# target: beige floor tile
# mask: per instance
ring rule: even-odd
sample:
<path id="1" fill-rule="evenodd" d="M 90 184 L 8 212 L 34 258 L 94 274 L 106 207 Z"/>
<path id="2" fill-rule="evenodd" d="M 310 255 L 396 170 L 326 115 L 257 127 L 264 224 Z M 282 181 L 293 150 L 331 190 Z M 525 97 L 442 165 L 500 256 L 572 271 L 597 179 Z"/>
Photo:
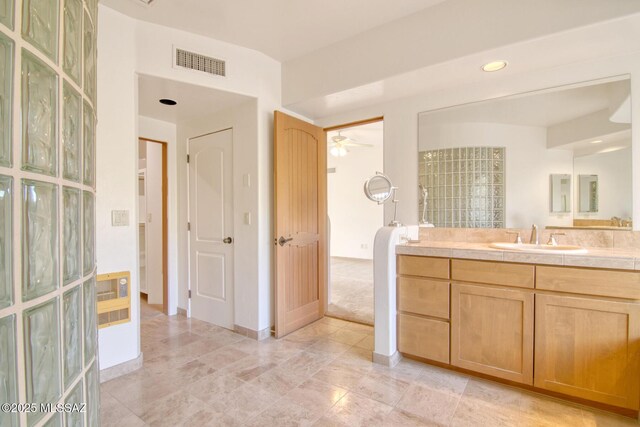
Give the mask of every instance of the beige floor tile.
<path id="1" fill-rule="evenodd" d="M 396 406 L 397 408 L 422 418 L 430 422 L 444 425 L 448 425 L 451 421 L 457 406 L 460 399 L 460 395 L 441 391 L 421 385 L 413 384 L 407 390 L 402 398 Z"/>
<path id="2" fill-rule="evenodd" d="M 260 413 L 280 399 L 281 395 L 276 394 L 265 390 L 253 384 L 245 384 L 240 387 L 227 394 L 222 396 L 214 402 L 207 406 L 208 409 L 223 413 L 240 422 L 244 423 Z"/>
<path id="3" fill-rule="evenodd" d="M 302 377 L 293 372 L 289 371 L 286 367 L 281 366 L 273 369 L 259 376 L 250 382 L 251 383 L 267 391 L 277 394 L 284 395 L 299 385 L 305 378 Z"/>
<path id="4" fill-rule="evenodd" d="M 353 322 L 345 321 L 345 320 L 333 317 L 328 317 L 326 316 L 317 322 L 327 324 L 338 327 L 339 328 L 343 328 L 347 326 Z"/>
<path id="5" fill-rule="evenodd" d="M 281 399 L 272 406 L 266 409 L 261 413 L 252 419 L 247 425 L 258 427 L 282 427 L 311 426 L 318 419 L 320 415 L 287 399 Z"/>
<path id="6" fill-rule="evenodd" d="M 373 351 L 374 349 L 374 339 L 373 335 L 368 335 L 360 341 L 355 344 L 355 347 L 361 348 L 369 351 Z"/>
<path id="7" fill-rule="evenodd" d="M 205 377 L 191 384 L 186 388 L 191 395 L 203 401 L 208 404 L 212 403 L 218 399 L 220 395 L 224 395 L 229 393 L 245 384 L 244 382 L 232 375 L 222 375 L 215 373 Z"/>
<path id="8" fill-rule="evenodd" d="M 330 364 L 330 365 L 322 369 L 312 377 L 313 378 L 333 385 L 342 388 L 350 390 L 354 390 L 363 377 L 364 373 L 346 366 L 343 366 Z"/>
<path id="9" fill-rule="evenodd" d="M 393 406 L 399 401 L 407 390 L 410 384 L 408 382 L 401 380 L 392 378 L 376 372 L 372 372 L 365 376 L 358 384 L 354 390 L 358 393 L 380 402 Z"/>
<path id="10" fill-rule="evenodd" d="M 197 360 L 219 370 L 224 368 L 233 363 L 237 362 L 242 359 L 249 356 L 250 354 L 227 346 L 213 352 L 200 356 Z"/>
<path id="11" fill-rule="evenodd" d="M 584 423 L 585 427 L 628 427 L 640 425 L 637 419 L 622 416 L 589 408 L 583 408 L 582 410 Z"/>
<path id="12" fill-rule="evenodd" d="M 462 395 L 469 381 L 469 377 L 463 374 L 436 367 L 435 366 L 425 365 L 421 375 L 416 381 L 416 383 L 427 386 L 433 389 Z"/>
<path id="13" fill-rule="evenodd" d="M 407 427 L 430 426 L 438 426 L 439 424 L 427 421 L 413 414 L 397 409 L 393 409 L 384 419 L 383 426 L 388 427 Z"/>
<path id="14" fill-rule="evenodd" d="M 335 359 L 350 349 L 352 346 L 328 339 L 329 338 L 322 338 L 312 345 L 306 348 L 305 351 L 321 355 L 331 361 Z"/>
<path id="15" fill-rule="evenodd" d="M 104 427 L 120 427 L 122 425 L 122 420 L 129 418 L 133 426 L 136 418 L 140 422 L 136 425 L 144 425 L 144 422 L 135 415 L 125 406 L 105 391 L 101 389 L 101 405 L 100 409 L 101 415 L 101 425 Z"/>
<path id="16" fill-rule="evenodd" d="M 344 327 L 344 329 L 362 333 L 369 335 L 373 335 L 374 334 L 374 330 L 373 326 L 358 323 L 352 322 L 347 322 L 347 323 Z"/>
<path id="17" fill-rule="evenodd" d="M 386 417 L 391 411 L 393 407 L 357 394 L 349 392 L 331 408 L 325 417 L 330 421 L 352 426 L 364 426 L 381 425 Z"/>
<path id="18" fill-rule="evenodd" d="M 367 334 L 359 332 L 352 331 L 345 328 L 346 329 L 340 329 L 335 332 L 328 335 L 327 336 L 328 339 L 339 342 L 349 345 L 354 345 L 363 339 L 367 336 Z"/>
<path id="19" fill-rule="evenodd" d="M 423 373 L 426 365 L 409 359 L 402 359 L 395 367 L 389 367 L 378 364 L 373 364 L 372 370 L 381 373 L 390 377 L 400 379 L 409 382 L 416 381 Z"/>
<path id="20" fill-rule="evenodd" d="M 153 427 L 159 427 L 164 426 L 171 427 L 179 425 L 192 415 L 200 411 L 206 409 L 204 403 L 191 395 L 185 390 L 180 390 L 157 401 L 146 404 L 140 417 L 144 422 Z"/>
<path id="21" fill-rule="evenodd" d="M 264 360 L 256 356 L 249 356 L 229 365 L 222 369 L 222 373 L 233 375 L 242 380 L 248 382 L 254 379 L 277 366 L 277 364 L 273 362 Z"/>
<path id="22" fill-rule="evenodd" d="M 284 398 L 293 401 L 299 405 L 316 412 L 323 413 L 330 408 L 348 393 L 346 389 L 338 387 L 323 381 L 313 378 L 306 381 L 288 393 Z"/>

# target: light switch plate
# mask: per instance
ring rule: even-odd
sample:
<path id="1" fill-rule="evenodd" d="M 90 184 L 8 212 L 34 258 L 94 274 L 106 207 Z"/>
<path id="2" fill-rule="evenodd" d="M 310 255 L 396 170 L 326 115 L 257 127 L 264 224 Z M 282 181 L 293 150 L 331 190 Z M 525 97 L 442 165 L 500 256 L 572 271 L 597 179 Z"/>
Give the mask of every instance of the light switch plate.
<path id="1" fill-rule="evenodd" d="M 116 227 L 117 226 L 129 226 L 129 211 L 127 210 L 112 210 L 112 226 Z"/>
<path id="2" fill-rule="evenodd" d="M 243 174 L 243 186 L 246 188 L 250 188 L 251 186 L 251 176 L 248 172 L 247 174 Z"/>
<path id="3" fill-rule="evenodd" d="M 249 212 L 245 212 L 244 217 L 244 221 L 245 225 L 251 225 L 251 213 Z"/>

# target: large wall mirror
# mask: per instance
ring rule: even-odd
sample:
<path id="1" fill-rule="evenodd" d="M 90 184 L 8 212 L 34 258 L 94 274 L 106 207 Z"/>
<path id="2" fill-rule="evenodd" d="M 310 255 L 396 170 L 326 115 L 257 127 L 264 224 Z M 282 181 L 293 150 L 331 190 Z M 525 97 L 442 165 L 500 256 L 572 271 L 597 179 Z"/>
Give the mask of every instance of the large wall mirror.
<path id="1" fill-rule="evenodd" d="M 419 114 L 419 187 L 416 192 L 419 198 L 419 217 L 438 227 L 511 228 L 525 228 L 534 223 L 543 226 L 568 227 L 631 227 L 632 206 L 631 106 L 630 83 L 628 76 L 623 76 L 425 112 Z"/>

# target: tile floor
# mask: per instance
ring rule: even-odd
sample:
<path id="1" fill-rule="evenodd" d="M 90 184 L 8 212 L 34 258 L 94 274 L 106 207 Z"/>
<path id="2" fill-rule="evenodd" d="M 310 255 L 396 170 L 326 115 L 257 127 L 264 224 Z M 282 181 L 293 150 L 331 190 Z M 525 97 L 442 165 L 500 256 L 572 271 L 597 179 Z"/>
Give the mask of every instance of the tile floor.
<path id="1" fill-rule="evenodd" d="M 156 315 L 141 321 L 144 368 L 101 385 L 102 427 L 169 426 L 415 426 L 615 426 L 637 425 L 635 421 L 466 376 L 407 360 L 392 369 L 370 363 L 373 340 L 372 328 L 331 318 L 325 318 L 281 340 L 254 341 L 210 324 L 177 316 Z"/>
<path id="2" fill-rule="evenodd" d="M 374 317 L 373 270 L 373 261 L 360 259 L 335 257 L 331 257 L 330 270 L 330 278 L 331 296 L 327 310 L 327 314 L 347 320 L 373 325 Z"/>

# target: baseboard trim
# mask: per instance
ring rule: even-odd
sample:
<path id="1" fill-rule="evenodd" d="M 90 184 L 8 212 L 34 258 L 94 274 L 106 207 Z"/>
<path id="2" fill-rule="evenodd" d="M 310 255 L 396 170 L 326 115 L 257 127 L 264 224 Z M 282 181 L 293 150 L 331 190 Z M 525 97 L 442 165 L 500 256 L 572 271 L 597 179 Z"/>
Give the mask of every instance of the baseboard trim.
<path id="1" fill-rule="evenodd" d="M 100 384 L 105 382 L 130 373 L 135 371 L 139 369 L 143 366 L 143 353 L 141 352 L 137 358 L 128 361 L 111 367 L 100 370 Z"/>
<path id="2" fill-rule="evenodd" d="M 271 335 L 271 328 L 266 328 L 262 330 L 258 331 L 243 327 L 239 325 L 234 325 L 234 332 L 254 340 L 260 341 L 269 338 Z"/>
<path id="3" fill-rule="evenodd" d="M 390 367 L 395 367 L 399 362 L 402 358 L 402 355 L 396 351 L 393 355 L 389 356 L 384 355 L 373 352 L 372 362 Z"/>

